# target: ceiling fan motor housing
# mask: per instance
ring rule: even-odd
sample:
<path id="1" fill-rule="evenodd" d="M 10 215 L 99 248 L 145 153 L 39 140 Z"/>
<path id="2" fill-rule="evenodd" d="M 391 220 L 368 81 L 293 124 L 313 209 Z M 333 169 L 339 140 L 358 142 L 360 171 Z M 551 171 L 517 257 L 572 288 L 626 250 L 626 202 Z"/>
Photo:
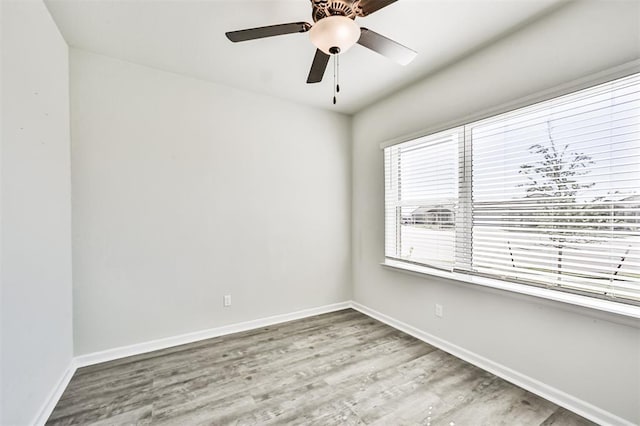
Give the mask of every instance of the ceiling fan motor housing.
<path id="1" fill-rule="evenodd" d="M 359 4 L 361 0 L 311 0 L 312 4 L 312 17 L 315 23 L 316 22 L 328 16 L 344 16 L 353 19 L 357 16 L 362 16 L 362 10 Z"/>

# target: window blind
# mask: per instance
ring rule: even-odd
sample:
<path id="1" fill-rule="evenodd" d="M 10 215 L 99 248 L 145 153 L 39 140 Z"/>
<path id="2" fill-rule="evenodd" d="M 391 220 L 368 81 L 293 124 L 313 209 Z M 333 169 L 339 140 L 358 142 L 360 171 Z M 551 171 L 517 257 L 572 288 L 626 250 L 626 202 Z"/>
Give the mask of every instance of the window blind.
<path id="1" fill-rule="evenodd" d="M 385 148 L 385 255 L 389 258 L 471 274 L 475 274 L 632 303 L 640 304 L 640 74 L 630 76 L 433 135 Z"/>
<path id="2" fill-rule="evenodd" d="M 455 129 L 440 133 L 385 149 L 385 218 L 386 222 L 385 255 L 390 258 L 399 259 L 451 270 L 455 256 L 455 211 L 457 207 L 458 185 L 458 146 L 460 135 L 460 129 Z"/>
<path id="3" fill-rule="evenodd" d="M 472 271 L 599 295 L 640 301 L 640 78 L 636 75 L 558 98 L 470 125 L 472 184 L 472 249 L 465 254 L 471 256 Z"/>

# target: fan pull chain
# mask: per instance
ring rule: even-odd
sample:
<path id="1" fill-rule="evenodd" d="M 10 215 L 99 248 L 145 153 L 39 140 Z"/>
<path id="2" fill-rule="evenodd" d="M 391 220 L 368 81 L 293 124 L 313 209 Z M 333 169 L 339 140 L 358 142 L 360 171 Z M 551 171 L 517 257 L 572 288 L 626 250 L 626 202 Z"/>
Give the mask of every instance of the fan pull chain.
<path id="1" fill-rule="evenodd" d="M 334 74 L 333 72 L 334 82 L 334 87 L 333 104 L 335 105 L 337 101 L 336 95 L 337 91 L 336 92 L 337 84 L 337 60 L 338 56 L 336 53 L 333 58 L 333 68 Z"/>
<path id="2" fill-rule="evenodd" d="M 337 71 L 336 76 L 337 74 L 336 90 L 339 94 L 340 90 L 339 79 L 339 55 L 336 55 L 336 63 Z"/>
<path id="3" fill-rule="evenodd" d="M 339 55 L 336 53 L 333 57 L 334 82 L 334 89 L 333 104 L 335 105 L 337 101 L 337 95 L 340 91 L 339 80 Z"/>

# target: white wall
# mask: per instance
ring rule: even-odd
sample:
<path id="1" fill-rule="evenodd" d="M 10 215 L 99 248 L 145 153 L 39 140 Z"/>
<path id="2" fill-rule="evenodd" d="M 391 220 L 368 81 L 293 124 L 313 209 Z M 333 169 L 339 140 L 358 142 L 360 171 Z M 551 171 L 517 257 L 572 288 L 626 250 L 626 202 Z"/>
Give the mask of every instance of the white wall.
<path id="1" fill-rule="evenodd" d="M 4 415 L 4 385 L 3 376 L 4 378 L 3 355 L 4 351 L 3 346 L 4 334 L 2 309 L 3 311 L 3 279 L 2 256 L 2 219 L 3 215 L 2 210 L 2 161 L 2 142 L 4 139 L 4 135 L 2 131 L 4 127 L 4 116 L 3 112 L 4 102 L 4 96 L 2 75 L 3 65 L 3 56 L 0 52 L 0 422 L 2 422 Z M 0 2 L 0 25 L 3 25 L 4 7 Z M 3 51 L 3 33 L 0 28 L 0 47 Z"/>
<path id="2" fill-rule="evenodd" d="M 70 56 L 71 82 L 75 349 L 77 355 L 347 300 L 351 297 L 350 240 L 350 118 L 73 49 Z M 222 308 L 224 294 L 232 294 L 232 307 Z"/>
<path id="3" fill-rule="evenodd" d="M 640 3 L 636 1 L 582 2 L 568 4 L 553 14 L 356 115 L 354 119 L 353 164 L 353 255 L 354 297 L 356 301 L 560 390 L 629 421 L 640 422 L 640 323 L 605 315 L 591 315 L 592 311 L 476 287 L 443 279 L 419 277 L 385 269 L 379 265 L 383 258 L 383 161 L 379 143 L 463 117 L 637 58 L 640 54 Z M 433 314 L 434 303 L 444 304 L 445 317 L 437 320 Z"/>
<path id="4" fill-rule="evenodd" d="M 68 48 L 41 1 L 2 1 L 2 75 L 1 248 L 2 294 L 1 303 L 2 341 L 1 384 L 2 392 L 0 425 L 20 425 L 32 423 L 70 363 L 72 355 L 72 325 L 70 159 L 68 78 Z"/>

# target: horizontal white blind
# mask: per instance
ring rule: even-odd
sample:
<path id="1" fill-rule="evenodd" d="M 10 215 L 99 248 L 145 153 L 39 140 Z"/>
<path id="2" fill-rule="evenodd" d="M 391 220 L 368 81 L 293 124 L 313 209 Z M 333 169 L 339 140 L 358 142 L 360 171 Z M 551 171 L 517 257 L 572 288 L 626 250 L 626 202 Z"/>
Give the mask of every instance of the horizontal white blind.
<path id="1" fill-rule="evenodd" d="M 455 248 L 455 212 L 457 204 L 458 146 L 460 135 L 458 128 L 406 143 L 386 148 L 384 152 L 385 164 L 385 257 L 414 262 L 451 270 L 454 262 Z"/>
<path id="2" fill-rule="evenodd" d="M 472 181 L 472 244 L 466 255 L 471 257 L 472 271 L 485 274 L 538 283 L 543 285 L 609 297 L 640 301 L 640 78 L 635 75 L 518 110 L 470 125 Z"/>
<path id="3" fill-rule="evenodd" d="M 640 305 L 640 73 L 426 137 L 385 148 L 385 257 L 471 274 L 477 274 Z"/>

